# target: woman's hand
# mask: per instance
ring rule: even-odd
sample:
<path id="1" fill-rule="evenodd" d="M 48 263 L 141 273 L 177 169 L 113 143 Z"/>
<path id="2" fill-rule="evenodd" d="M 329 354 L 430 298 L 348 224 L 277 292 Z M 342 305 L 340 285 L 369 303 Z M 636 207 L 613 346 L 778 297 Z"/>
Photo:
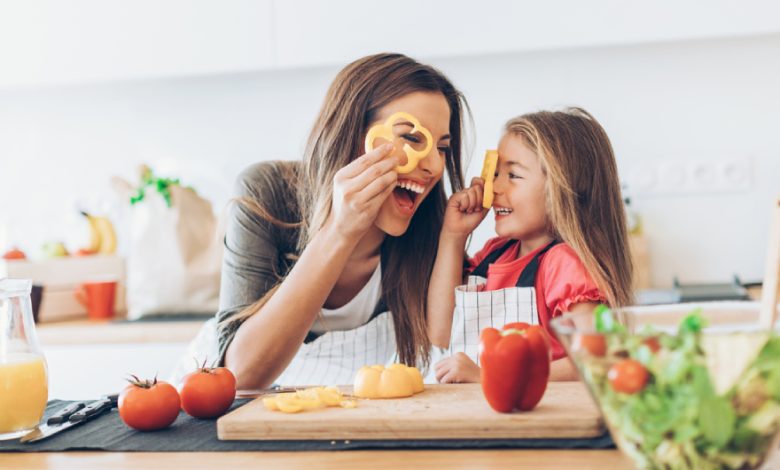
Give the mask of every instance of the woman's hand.
<path id="1" fill-rule="evenodd" d="M 446 358 L 438 362 L 434 367 L 437 381 L 440 383 L 480 383 L 480 369 L 465 353 L 459 352 L 454 355 Z"/>
<path id="2" fill-rule="evenodd" d="M 445 213 L 442 234 L 465 238 L 480 224 L 489 210 L 482 207 L 484 182 L 481 178 L 477 177 L 472 179 L 470 187 L 454 194 L 449 198 Z"/>
<path id="3" fill-rule="evenodd" d="M 358 239 L 372 226 L 382 205 L 396 186 L 398 175 L 395 169 L 399 164 L 397 157 L 386 158 L 394 148 L 389 142 L 361 156 L 337 172 L 334 178 L 332 209 L 330 218 L 337 231 L 349 239 Z"/>

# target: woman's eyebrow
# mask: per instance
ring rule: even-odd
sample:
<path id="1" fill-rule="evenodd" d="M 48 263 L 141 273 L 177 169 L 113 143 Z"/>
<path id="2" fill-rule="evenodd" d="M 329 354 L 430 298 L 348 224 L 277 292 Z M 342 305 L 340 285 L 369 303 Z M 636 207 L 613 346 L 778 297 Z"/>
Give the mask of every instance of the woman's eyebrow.
<path id="1" fill-rule="evenodd" d="M 393 126 L 401 126 L 414 127 L 414 124 L 408 121 L 399 121 L 395 123 L 394 122 Z M 451 139 L 451 135 L 449 134 L 445 134 L 439 138 L 439 141 L 444 140 Z"/>

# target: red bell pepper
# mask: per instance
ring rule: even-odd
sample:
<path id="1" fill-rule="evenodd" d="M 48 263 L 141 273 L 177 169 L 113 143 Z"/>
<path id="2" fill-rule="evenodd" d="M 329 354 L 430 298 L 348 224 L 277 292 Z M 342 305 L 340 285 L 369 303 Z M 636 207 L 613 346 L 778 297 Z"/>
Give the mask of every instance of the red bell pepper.
<path id="1" fill-rule="evenodd" d="M 504 326 L 501 331 L 494 328 L 486 328 L 481 332 L 480 345 L 481 382 L 484 395 L 492 408 L 500 412 L 510 412 L 514 410 L 529 411 L 537 405 L 544 394 L 549 379 L 551 355 L 549 340 L 543 328 L 539 326 L 532 326 L 526 323 L 511 323 Z"/>

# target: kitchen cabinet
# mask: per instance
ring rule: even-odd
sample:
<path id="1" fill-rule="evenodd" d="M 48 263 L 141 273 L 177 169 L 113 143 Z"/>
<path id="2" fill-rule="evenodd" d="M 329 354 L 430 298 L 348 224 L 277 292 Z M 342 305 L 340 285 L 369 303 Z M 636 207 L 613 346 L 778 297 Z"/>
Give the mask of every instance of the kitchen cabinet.
<path id="1" fill-rule="evenodd" d="M 421 58 L 445 57 L 615 45 L 622 45 L 690 39 L 761 34 L 780 31 L 780 7 L 769 2 L 737 3 L 719 0 L 706 3 L 663 1 L 652 2 L 623 2 L 619 0 L 557 0 L 548 2 L 491 0 L 475 2 L 469 0 L 427 1 L 401 0 L 382 3 L 369 3 L 359 0 L 334 0 L 326 2 L 313 2 L 305 0 L 279 0 L 274 3 L 276 67 L 297 67 L 345 63 L 367 54 L 386 51 L 397 51 Z"/>
<path id="2" fill-rule="evenodd" d="M 95 398 L 104 394 L 118 392 L 127 384 L 125 380 L 131 373 L 147 379 L 156 375 L 163 380 L 168 380 L 178 362 L 202 325 L 201 321 L 139 322 L 95 322 L 82 320 L 37 325 L 37 331 L 48 365 L 49 375 L 50 399 L 67 399 L 74 400 Z"/>
<path id="3" fill-rule="evenodd" d="M 497 0 L 453 0 L 369 2 L 358 0 L 234 0 L 219 3 L 206 0 L 131 1 L 111 0 L 35 1 L 5 0 L 0 7 L 0 88 L 38 85 L 189 76 L 323 66 L 340 66 L 363 55 L 385 51 L 398 51 L 423 59 L 600 46 L 613 46 L 695 39 L 748 36 L 780 32 L 780 5 L 764 1 L 735 2 L 720 0 L 703 3 L 666 0 L 644 2 L 555 0 L 549 2 Z"/>
<path id="4" fill-rule="evenodd" d="M 11 0 L 0 3 L 0 87 L 6 87 L 151 78 L 221 73 L 263 69 L 273 65 L 271 0 L 234 0 L 216 3 L 208 0 L 167 0 L 162 2 L 153 0 L 78 0 L 66 2 L 47 0 L 33 2 Z"/>

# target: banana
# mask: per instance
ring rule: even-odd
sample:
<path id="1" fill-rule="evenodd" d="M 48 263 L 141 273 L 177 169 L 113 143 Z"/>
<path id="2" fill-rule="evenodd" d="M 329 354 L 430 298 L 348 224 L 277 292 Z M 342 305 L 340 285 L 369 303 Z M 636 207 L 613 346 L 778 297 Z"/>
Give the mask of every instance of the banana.
<path id="1" fill-rule="evenodd" d="M 93 252 L 98 252 L 100 248 L 101 242 L 101 237 L 97 222 L 95 218 L 89 214 L 81 210 L 81 214 L 88 220 L 90 231 L 90 240 L 87 249 Z"/>
<path id="2" fill-rule="evenodd" d="M 112 254 L 116 252 L 117 242 L 115 231 L 112 223 L 107 217 L 101 216 L 96 217 L 96 219 L 101 239 L 99 253 L 104 254 Z"/>
<path id="3" fill-rule="evenodd" d="M 81 211 L 82 215 L 88 219 L 90 230 L 90 240 L 88 249 L 93 252 L 103 254 L 112 254 L 116 252 L 117 242 L 115 231 L 112 223 L 107 217 L 101 216 L 97 216 Z"/>

